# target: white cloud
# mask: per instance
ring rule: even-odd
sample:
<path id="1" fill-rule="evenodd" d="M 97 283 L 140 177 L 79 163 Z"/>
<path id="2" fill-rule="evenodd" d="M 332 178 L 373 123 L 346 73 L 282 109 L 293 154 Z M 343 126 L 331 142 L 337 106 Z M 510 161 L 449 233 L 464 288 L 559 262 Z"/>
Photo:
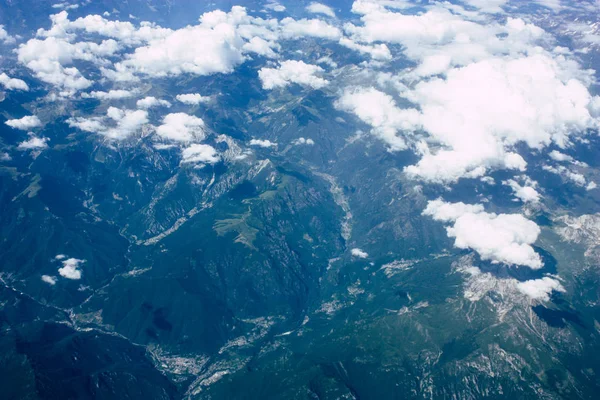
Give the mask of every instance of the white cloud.
<path id="1" fill-rule="evenodd" d="M 42 126 L 41 122 L 37 116 L 26 116 L 19 119 L 11 119 L 6 121 L 5 124 L 15 129 L 24 130 L 28 130 Z"/>
<path id="2" fill-rule="evenodd" d="M 315 2 L 312 3 L 306 7 L 306 10 L 311 13 L 317 14 L 321 14 L 334 18 L 336 17 L 334 10 L 330 7 L 321 3 Z"/>
<path id="3" fill-rule="evenodd" d="M 52 286 L 54 286 L 55 285 L 57 281 L 56 277 L 47 275 L 42 275 L 41 278 L 42 281 Z"/>
<path id="4" fill-rule="evenodd" d="M 28 91 L 29 87 L 26 82 L 20 79 L 11 78 L 5 73 L 0 73 L 0 84 L 7 90 L 17 90 Z"/>
<path id="5" fill-rule="evenodd" d="M 543 278 L 516 283 L 517 289 L 522 293 L 534 300 L 545 301 L 549 301 L 552 291 L 565 292 L 565 290 L 561 283 L 556 279 L 548 277 L 543 277 Z"/>
<path id="6" fill-rule="evenodd" d="M 118 140 L 122 140 L 127 138 L 141 129 L 143 125 L 148 123 L 148 113 L 144 110 L 131 110 L 121 109 L 114 107 L 109 107 L 106 117 L 97 117 L 85 118 L 81 117 L 68 119 L 67 122 L 71 127 L 75 127 L 81 130 L 101 134 L 110 139 Z"/>
<path id="7" fill-rule="evenodd" d="M 116 100 L 128 98 L 133 97 L 136 93 L 132 91 L 126 90 L 111 90 L 107 92 L 103 91 L 93 91 L 89 93 L 82 93 L 81 96 L 83 98 L 93 98 L 106 101 L 107 100 Z"/>
<path id="8" fill-rule="evenodd" d="M 42 40 L 38 39 L 31 39 L 26 43 L 20 45 L 17 51 L 19 61 L 32 71 L 37 78 L 60 89 L 72 92 L 84 89 L 92 85 L 92 82 L 84 77 L 77 68 L 67 65 L 72 65 L 74 60 L 88 61 L 97 64 L 105 63 L 104 57 L 114 55 L 119 48 L 118 43 L 112 39 L 103 41 L 99 44 L 91 42 L 70 43 L 68 38 L 62 38 L 50 36 Z"/>
<path id="9" fill-rule="evenodd" d="M 556 150 L 554 150 L 549 153 L 550 158 L 556 161 L 561 162 L 566 162 L 564 161 L 570 162 L 574 159 L 570 156 L 560 152 Z"/>
<path id="10" fill-rule="evenodd" d="M 533 181 L 528 177 L 525 176 L 520 179 L 525 182 L 521 185 L 520 183 L 513 179 L 506 180 L 501 183 L 510 187 L 511 187 L 516 198 L 520 200 L 525 203 L 535 203 L 539 202 L 541 196 L 540 195 L 535 188 L 537 187 L 537 182 Z"/>
<path id="11" fill-rule="evenodd" d="M 351 251 L 352 256 L 360 258 L 364 258 L 363 259 L 368 257 L 368 253 L 358 248 L 352 248 Z"/>
<path id="12" fill-rule="evenodd" d="M 229 14 L 219 10 L 203 14 L 200 18 L 200 24 L 173 31 L 164 36 L 150 40 L 148 45 L 136 48 L 134 53 L 116 67 L 122 66 L 133 72 L 155 77 L 179 75 L 185 73 L 200 75 L 208 75 L 216 73 L 230 73 L 238 65 L 245 61 L 242 49 L 245 42 L 236 28 L 241 24 L 251 24 L 255 20 L 248 16 L 243 7 L 234 6 Z"/>
<path id="13" fill-rule="evenodd" d="M 59 268 L 58 271 L 61 276 L 65 278 L 73 280 L 77 280 L 81 279 L 82 272 L 79 268 L 81 264 L 82 264 L 86 261 L 74 258 L 69 258 L 62 261 L 63 267 Z"/>
<path id="14" fill-rule="evenodd" d="M 270 58 L 277 58 L 278 56 L 274 49 L 278 49 L 281 47 L 276 43 L 271 41 L 271 42 L 259 37 L 254 37 L 249 40 L 249 42 L 243 45 L 243 50 L 246 52 L 252 52 L 265 57 Z"/>
<path id="15" fill-rule="evenodd" d="M 182 150 L 182 163 L 198 163 L 213 164 L 219 161 L 220 158 L 216 151 L 212 146 L 204 144 L 193 144 L 188 147 Z"/>
<path id="16" fill-rule="evenodd" d="M 198 105 L 202 103 L 207 103 L 211 101 L 211 98 L 208 96 L 203 96 L 198 93 L 192 93 L 188 94 L 181 94 L 176 96 L 176 99 L 180 102 L 190 105 Z"/>
<path id="17" fill-rule="evenodd" d="M 586 187 L 587 192 L 588 191 L 593 190 L 597 188 L 598 188 L 598 186 L 595 182 L 591 181 L 590 181 Z"/>
<path id="18" fill-rule="evenodd" d="M 342 34 L 339 29 L 319 19 L 307 19 L 295 20 L 289 17 L 283 19 L 281 22 L 281 33 L 283 38 L 288 39 L 297 39 L 305 37 L 312 37 L 335 40 L 341 38 Z"/>
<path id="19" fill-rule="evenodd" d="M 272 10 L 276 12 L 282 12 L 286 10 L 286 7 L 275 1 L 266 3 L 264 7 L 269 10 Z"/>
<path id="20" fill-rule="evenodd" d="M 200 141 L 205 138 L 204 121 L 200 118 L 183 113 L 172 113 L 165 116 L 161 125 L 156 129 L 156 133 L 162 138 L 169 140 L 185 142 Z"/>
<path id="21" fill-rule="evenodd" d="M 407 133 L 415 129 L 420 124 L 420 118 L 419 113 L 415 110 L 398 108 L 395 102 L 391 96 L 373 88 L 355 88 L 346 90 L 335 104 L 338 109 L 354 113 L 359 119 L 373 127 L 372 133 L 388 144 L 391 150 L 402 150 L 407 148 L 407 144 L 404 138 L 397 133 L 402 132 Z"/>
<path id="22" fill-rule="evenodd" d="M 151 96 L 149 96 L 144 98 L 137 101 L 136 104 L 137 107 L 143 109 L 148 109 L 162 106 L 167 108 L 171 107 L 171 103 L 169 101 L 161 99 L 156 99 L 158 98 Z"/>
<path id="23" fill-rule="evenodd" d="M 262 147 L 265 148 L 276 147 L 277 145 L 277 143 L 272 142 L 269 140 L 252 139 L 249 141 L 249 145 L 254 146 Z"/>
<path id="24" fill-rule="evenodd" d="M 0 25 L 0 42 L 4 43 L 5 44 L 11 44 L 15 43 L 15 38 L 9 35 L 6 30 L 5 30 L 3 25 Z"/>
<path id="25" fill-rule="evenodd" d="M 80 8 L 78 4 L 70 4 L 66 2 L 62 2 L 60 3 L 56 3 L 51 6 L 53 7 L 51 8 L 67 10 Z"/>
<path id="26" fill-rule="evenodd" d="M 322 73 L 323 69 L 318 66 L 304 63 L 303 61 L 288 60 L 282 62 L 278 68 L 261 68 L 258 73 L 260 79 L 262 83 L 263 88 L 269 90 L 280 87 L 284 87 L 294 83 L 304 86 L 310 87 L 314 89 L 319 89 L 327 85 L 328 81 L 316 75 Z"/>
<path id="27" fill-rule="evenodd" d="M 302 137 L 295 139 L 292 143 L 295 145 L 313 145 L 316 143 L 311 139 L 309 138 L 307 139 L 303 137 Z"/>
<path id="28" fill-rule="evenodd" d="M 517 214 L 497 214 L 484 212 L 481 205 L 467 205 L 463 203 L 447 203 L 441 200 L 435 200 L 429 202 L 422 215 L 429 215 L 435 220 L 453 224 L 446 228 L 449 237 L 455 238 L 454 246 L 461 249 L 472 249 L 478 253 L 483 260 L 512 265 L 521 265 L 536 269 L 542 268 L 543 264 L 540 256 L 536 253 L 531 245 L 536 241 L 540 233 L 540 228 L 533 222 Z"/>
<path id="29" fill-rule="evenodd" d="M 44 149 L 48 147 L 47 142 L 49 139 L 45 137 L 38 137 L 30 133 L 29 139 L 20 143 L 17 148 L 20 150 L 40 150 Z"/>
<path id="30" fill-rule="evenodd" d="M 167 36 L 172 31 L 148 22 L 142 22 L 139 28 L 128 21 L 116 21 L 108 20 L 98 15 L 89 15 L 70 22 L 67 11 L 63 11 L 55 15 L 51 15 L 52 25 L 49 30 L 40 29 L 37 33 L 38 36 L 43 37 L 69 38 L 79 31 L 82 31 L 89 34 L 96 34 L 101 36 L 118 40 L 122 44 L 129 46 L 143 44 L 155 39 Z"/>
<path id="31" fill-rule="evenodd" d="M 463 4 L 464 3 L 477 8 L 484 12 L 491 13 L 503 13 L 504 11 L 502 7 L 507 4 L 510 0 L 463 0 Z"/>
<path id="32" fill-rule="evenodd" d="M 392 56 L 390 50 L 386 45 L 382 43 L 370 45 L 366 45 L 357 43 L 351 39 L 344 37 L 339 39 L 339 44 L 350 49 L 357 51 L 360 53 L 367 54 L 374 60 L 383 61 L 391 60 Z"/>

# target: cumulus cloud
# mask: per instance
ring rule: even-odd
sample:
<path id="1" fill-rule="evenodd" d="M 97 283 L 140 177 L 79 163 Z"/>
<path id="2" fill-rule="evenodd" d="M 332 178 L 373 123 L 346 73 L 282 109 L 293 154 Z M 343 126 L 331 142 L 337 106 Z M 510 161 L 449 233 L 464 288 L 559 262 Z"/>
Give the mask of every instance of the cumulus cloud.
<path id="1" fill-rule="evenodd" d="M 312 3 L 306 7 L 306 10 L 311 13 L 317 14 L 321 14 L 334 18 L 336 17 L 334 10 L 330 7 L 321 3 L 315 2 Z"/>
<path id="2" fill-rule="evenodd" d="M 169 101 L 161 99 L 156 99 L 158 98 L 151 96 L 149 96 L 144 98 L 137 101 L 136 104 L 137 107 L 143 109 L 148 109 L 156 107 L 167 107 L 167 108 L 171 107 L 171 103 Z"/>
<path id="3" fill-rule="evenodd" d="M 557 279 L 549 277 L 542 277 L 544 278 L 521 282 L 517 283 L 517 289 L 522 293 L 535 300 L 544 301 L 549 301 L 552 291 L 565 292 L 565 290 L 561 283 Z"/>
<path id="4" fill-rule="evenodd" d="M 363 259 L 368 257 L 368 253 L 364 251 L 359 248 L 352 248 L 351 251 L 352 256 L 360 258 L 364 258 Z"/>
<path id="5" fill-rule="evenodd" d="M 561 162 L 570 162 L 574 159 L 570 156 L 560 152 L 556 150 L 554 150 L 549 153 L 550 158 L 556 161 Z"/>
<path id="6" fill-rule="evenodd" d="M 156 132 L 160 137 L 164 139 L 183 142 L 200 141 L 205 138 L 205 122 L 200 118 L 183 113 L 171 113 L 164 117 L 161 125 L 157 127 Z"/>
<path id="7" fill-rule="evenodd" d="M 430 216 L 435 220 L 450 224 L 446 229 L 449 237 L 456 239 L 454 246 L 461 249 L 472 249 L 478 253 L 483 260 L 488 260 L 494 263 L 501 263 L 526 266 L 535 269 L 540 269 L 543 265 L 542 261 L 531 245 L 536 241 L 540 233 L 540 228 L 533 222 L 517 214 L 498 214 L 484 212 L 481 205 L 469 205 L 462 203 L 448 203 L 438 199 L 429 202 L 422 215 Z"/>
<path id="8" fill-rule="evenodd" d="M 52 286 L 54 286 L 55 285 L 57 281 L 56 277 L 47 275 L 42 275 L 41 278 L 42 281 Z"/>
<path id="9" fill-rule="evenodd" d="M 19 119 L 11 119 L 6 121 L 5 124 L 15 129 L 24 130 L 28 130 L 39 127 L 43 125 L 37 116 L 26 116 Z"/>
<path id="10" fill-rule="evenodd" d="M 367 88 L 359 90 L 354 97 L 346 91 L 338 103 L 341 108 L 354 113 L 373 127 L 372 132 L 387 142 L 393 151 L 411 146 L 421 157 L 420 162 L 405 169 L 409 177 L 426 181 L 447 184 L 462 178 L 483 177 L 488 170 L 497 168 L 524 170 L 527 162 L 513 150 L 521 142 L 536 150 L 554 144 L 562 148 L 570 145 L 572 137 L 598 126 L 597 109 L 598 98 L 591 95 L 588 89 L 592 81 L 588 72 L 552 45 L 552 38 L 543 30 L 520 19 L 508 18 L 501 23 L 454 13 L 439 5 L 429 7 L 427 11 L 416 15 L 390 10 L 396 6 L 388 2 L 355 1 L 352 10 L 361 16 L 361 25 L 346 24 L 345 29 L 353 42 L 373 44 L 378 41 L 402 45 L 403 53 L 417 64 L 411 72 L 402 71 L 396 78 L 398 94 L 415 106 L 416 113 L 408 114 L 393 104 L 385 108 L 384 118 L 369 120 L 377 111 L 369 111 L 360 106 L 360 95 L 369 94 L 375 97 L 375 92 Z M 501 2 L 486 2 L 497 7 L 501 6 Z M 382 102 L 385 95 L 378 95 Z M 390 105 L 390 97 L 384 103 Z"/>
<path id="11" fill-rule="evenodd" d="M 211 98 L 208 96 L 203 96 L 198 93 L 192 93 L 188 94 L 181 94 L 176 96 L 176 99 L 180 102 L 190 105 L 198 105 L 202 103 L 207 103 L 211 101 Z"/>
<path id="12" fill-rule="evenodd" d="M 243 50 L 246 52 L 256 53 L 257 54 L 269 58 L 277 58 L 278 56 L 275 50 L 279 50 L 280 45 L 272 41 L 268 41 L 260 37 L 252 37 L 248 42 L 243 45 Z"/>
<path id="13" fill-rule="evenodd" d="M 373 60 L 382 61 L 392 60 L 392 55 L 389 49 L 385 44 L 381 43 L 377 44 L 369 45 L 360 44 L 349 38 L 343 37 L 339 39 L 339 44 L 343 46 L 356 51 L 360 53 L 369 55 Z"/>
<path id="14" fill-rule="evenodd" d="M 276 88 L 288 86 L 293 83 L 310 87 L 314 89 L 319 89 L 327 85 L 328 81 L 316 75 L 322 73 L 323 69 L 318 66 L 304 63 L 303 61 L 289 60 L 283 62 L 276 68 L 261 68 L 258 73 L 260 79 L 262 83 L 263 88 L 269 90 Z"/>
<path id="15" fill-rule="evenodd" d="M 63 267 L 59 268 L 58 271 L 61 276 L 68 279 L 75 280 L 79 280 L 82 276 L 82 272 L 79 268 L 81 264 L 82 264 L 86 261 L 84 260 L 73 258 L 69 258 L 62 261 Z"/>
<path id="16" fill-rule="evenodd" d="M 29 139 L 20 143 L 17 148 L 20 150 L 41 150 L 47 148 L 48 146 L 47 142 L 49 139 L 45 137 L 38 137 L 30 133 Z"/>
<path id="17" fill-rule="evenodd" d="M 251 139 L 248 143 L 252 146 L 256 146 L 265 148 L 276 147 L 277 145 L 277 143 L 272 142 L 269 140 Z"/>
<path id="18" fill-rule="evenodd" d="M 107 92 L 103 91 L 93 91 L 89 93 L 82 93 L 81 96 L 83 98 L 92 98 L 102 100 L 116 100 L 128 98 L 135 96 L 135 92 L 127 90 L 111 90 Z"/>
<path id="19" fill-rule="evenodd" d="M 0 42 L 6 44 L 11 44 L 15 42 L 16 41 L 14 37 L 10 36 L 6 30 L 5 29 L 3 25 L 0 25 Z"/>
<path id="20" fill-rule="evenodd" d="M 402 109 L 398 108 L 393 98 L 389 95 L 374 88 L 354 88 L 346 90 L 340 98 L 335 103 L 336 108 L 353 113 L 360 119 L 372 127 L 372 133 L 387 143 L 392 150 L 402 150 L 407 148 L 405 138 L 398 133 L 403 132 L 407 133 L 415 129 L 420 124 L 420 117 L 418 111 L 411 109 Z"/>
<path id="21" fill-rule="evenodd" d="M 98 133 L 110 139 L 118 140 L 122 140 L 127 138 L 141 129 L 143 125 L 148 123 L 148 113 L 144 110 L 131 110 L 121 109 L 114 107 L 109 107 L 106 116 L 86 118 L 83 117 L 71 118 L 66 121 L 70 127 L 74 127 L 87 132 Z"/>
<path id="22" fill-rule="evenodd" d="M 70 43 L 70 37 L 61 37 L 49 36 L 43 39 L 34 38 L 25 43 L 20 45 L 17 51 L 19 61 L 34 73 L 37 78 L 62 90 L 70 92 L 85 89 L 92 85 L 91 81 L 84 77 L 78 69 L 72 65 L 74 60 L 88 61 L 97 64 L 105 63 L 104 57 L 115 55 L 119 47 L 118 43 L 112 39 L 105 40 L 100 43 L 84 42 Z"/>
<path id="23" fill-rule="evenodd" d="M 26 82 L 20 79 L 11 78 L 5 73 L 0 73 L 0 84 L 7 90 L 17 90 L 28 91 L 29 87 Z"/>
<path id="24" fill-rule="evenodd" d="M 524 183 L 522 184 L 513 179 L 506 180 L 501 183 L 508 186 L 513 190 L 515 197 L 525 203 L 535 203 L 539 202 L 541 196 L 536 189 L 537 185 L 537 182 L 523 175 L 520 179 Z"/>
<path id="25" fill-rule="evenodd" d="M 373 132 L 389 143 L 392 149 L 402 149 L 406 145 L 399 145 L 416 130 L 424 130 L 428 135 L 425 142 L 419 141 L 417 150 L 422 158 L 416 165 L 405 168 L 409 176 L 431 182 L 450 183 L 464 177 L 482 177 L 489 169 L 500 168 L 524 170 L 526 164 L 523 158 L 511 150 L 517 143 L 525 143 L 530 147 L 538 149 L 554 143 L 559 146 L 568 146 L 570 137 L 598 125 L 591 112 L 593 99 L 583 82 L 574 78 L 565 60 L 557 60 L 543 53 L 515 59 L 507 58 L 492 58 L 447 71 L 446 78 L 435 78 L 417 83 L 414 88 L 400 94 L 420 108 L 400 111 L 389 98 L 371 89 L 363 89 L 345 93 L 338 102 L 340 108 L 353 112 L 374 128 Z M 361 105 L 366 94 L 386 105 L 382 110 L 370 111 Z M 400 134 L 403 138 L 395 139 Z"/>
<path id="26" fill-rule="evenodd" d="M 246 29 L 256 33 L 258 29 L 253 30 L 247 27 L 253 24 L 260 26 L 265 21 L 249 17 L 243 7 L 234 6 L 229 13 L 218 10 L 203 14 L 198 25 L 185 27 L 149 41 L 148 45 L 136 48 L 134 53 L 121 63 L 116 65 L 136 73 L 157 77 L 189 73 L 199 75 L 208 75 L 216 73 L 231 73 L 235 67 L 245 61 L 243 47 L 246 42 L 242 36 L 240 25 L 246 25 Z"/>
<path id="27" fill-rule="evenodd" d="M 315 143 L 312 139 L 308 138 L 309 139 L 302 137 L 295 139 L 292 143 L 295 145 L 314 145 Z"/>
<path id="28" fill-rule="evenodd" d="M 216 150 L 212 146 L 204 144 L 193 144 L 188 147 L 182 150 L 182 163 L 196 163 L 213 164 L 218 162 L 220 158 Z"/>
<path id="29" fill-rule="evenodd" d="M 307 19 L 295 20 L 289 17 L 283 19 L 281 22 L 281 34 L 284 39 L 297 39 L 305 37 L 311 37 L 335 40 L 339 39 L 342 35 L 342 33 L 338 28 L 318 19 Z"/>

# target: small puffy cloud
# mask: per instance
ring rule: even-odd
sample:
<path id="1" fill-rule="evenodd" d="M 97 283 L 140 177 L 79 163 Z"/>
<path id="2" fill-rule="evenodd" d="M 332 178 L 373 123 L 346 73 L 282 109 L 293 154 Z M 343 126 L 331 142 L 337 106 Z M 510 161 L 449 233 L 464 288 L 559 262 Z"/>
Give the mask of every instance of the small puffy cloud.
<path id="1" fill-rule="evenodd" d="M 148 123 L 148 113 L 144 110 L 131 110 L 121 109 L 114 107 L 109 107 L 106 117 L 97 117 L 85 118 L 81 117 L 68 119 L 67 122 L 70 127 L 74 127 L 87 132 L 97 133 L 101 134 L 110 139 L 121 140 L 125 139 L 140 130 L 143 125 Z"/>
<path id="2" fill-rule="evenodd" d="M 593 190 L 598 188 L 598 186 L 595 182 L 591 181 L 591 183 L 590 181 L 586 187 L 587 192 L 588 191 Z"/>
<path id="3" fill-rule="evenodd" d="M 277 12 L 282 12 L 286 10 L 286 7 L 280 4 L 279 2 L 275 1 L 271 1 L 264 5 L 265 9 L 271 10 Z"/>
<path id="4" fill-rule="evenodd" d="M 517 289 L 523 294 L 534 300 L 545 301 L 549 301 L 552 291 L 565 292 L 565 290 L 561 283 L 556 279 L 549 277 L 542 277 L 544 278 L 521 282 L 517 283 Z"/>
<path id="5" fill-rule="evenodd" d="M 78 4 L 71 4 L 67 2 L 59 2 L 61 3 L 56 3 L 52 5 L 52 8 L 66 10 L 76 9 L 80 7 L 79 6 Z"/>
<path id="6" fill-rule="evenodd" d="M 41 279 L 42 281 L 52 286 L 53 286 L 56 284 L 57 280 L 55 276 L 43 275 L 42 274 Z"/>
<path id="7" fill-rule="evenodd" d="M 182 163 L 196 163 L 213 164 L 218 162 L 220 158 L 216 150 L 212 146 L 204 144 L 193 144 L 188 147 L 182 150 Z"/>
<path id="8" fill-rule="evenodd" d="M 566 154 L 560 152 L 556 150 L 554 150 L 549 153 L 550 158 L 556 161 L 561 162 L 572 162 L 574 158 Z"/>
<path id="9" fill-rule="evenodd" d="M 513 179 L 506 180 L 501 183 L 510 187 L 511 187 L 516 198 L 520 200 L 525 203 L 535 203 L 539 202 L 541 196 L 535 188 L 537 187 L 537 182 L 533 181 L 528 177 L 525 176 L 520 179 L 523 181 L 523 185 Z"/>
<path id="10" fill-rule="evenodd" d="M 389 49 L 386 45 L 382 43 L 370 45 L 360 44 L 349 38 L 343 37 L 339 39 L 339 44 L 350 49 L 357 51 L 360 53 L 369 55 L 373 60 L 380 61 L 386 61 L 392 59 L 392 55 Z"/>
<path id="11" fill-rule="evenodd" d="M 269 58 L 277 58 L 278 56 L 274 49 L 279 49 L 280 46 L 277 43 L 268 41 L 260 37 L 254 37 L 248 41 L 248 43 L 244 44 L 243 49 L 246 52 L 256 53 L 257 54 Z"/>
<path id="12" fill-rule="evenodd" d="M 540 269 L 543 265 L 541 258 L 532 247 L 540 233 L 540 228 L 533 222 L 517 214 L 498 214 L 484 212 L 481 205 L 467 205 L 463 203 L 448 203 L 441 200 L 435 200 L 429 202 L 422 215 L 430 216 L 435 220 L 451 224 L 446 229 L 449 237 L 455 238 L 454 246 L 461 249 L 472 249 L 478 253 L 483 260 L 488 260 L 494 263 L 501 263 L 526 266 L 535 269 Z"/>
<path id="13" fill-rule="evenodd" d="M 281 87 L 285 87 L 293 83 L 310 87 L 314 89 L 319 89 L 327 85 L 328 81 L 316 75 L 322 73 L 323 69 L 318 66 L 304 63 L 303 61 L 288 60 L 281 63 L 278 68 L 261 68 L 258 73 L 263 88 L 269 90 Z"/>
<path id="14" fill-rule="evenodd" d="M 334 18 L 336 17 L 334 10 L 330 7 L 321 3 L 315 2 L 314 2 L 309 5 L 306 8 L 307 11 L 314 14 L 320 14 L 328 16 Z"/>
<path id="15" fill-rule="evenodd" d="M 252 146 L 256 146 L 265 148 L 276 147 L 277 145 L 277 143 L 272 142 L 269 140 L 251 139 L 248 143 Z"/>
<path id="16" fill-rule="evenodd" d="M 340 39 L 342 35 L 341 31 L 337 28 L 319 19 L 307 19 L 295 20 L 289 17 L 283 19 L 281 22 L 281 34 L 284 39 L 296 39 L 306 37 L 311 37 L 335 40 Z"/>
<path id="17" fill-rule="evenodd" d="M 20 79 L 11 78 L 5 73 L 0 73 L 0 84 L 7 90 L 17 90 L 28 91 L 29 87 L 26 82 Z"/>
<path id="18" fill-rule="evenodd" d="M 59 268 L 58 271 L 61 276 L 65 278 L 73 280 L 77 280 L 81 279 L 82 272 L 79 268 L 81 264 L 82 264 L 86 261 L 74 258 L 69 258 L 62 261 L 63 267 Z"/>
<path id="19" fill-rule="evenodd" d="M 188 94 L 181 94 L 176 96 L 176 98 L 179 102 L 190 105 L 198 105 L 202 103 L 207 103 L 211 101 L 211 98 L 208 96 L 203 96 L 197 93 L 192 93 Z"/>
<path id="20" fill-rule="evenodd" d="M 15 38 L 9 35 L 7 31 L 5 29 L 3 25 L 0 25 L 0 42 L 6 44 L 11 44 L 15 43 Z"/>
<path id="21" fill-rule="evenodd" d="M 295 145 L 313 145 L 316 143 L 311 139 L 309 138 L 307 139 L 303 137 L 302 137 L 295 139 L 292 143 Z"/>
<path id="22" fill-rule="evenodd" d="M 143 109 L 148 109 L 156 107 L 167 107 L 167 108 L 171 107 L 171 103 L 169 101 L 161 99 L 156 99 L 158 98 L 151 96 L 149 96 L 144 98 L 137 101 L 136 104 L 137 107 Z"/>
<path id="23" fill-rule="evenodd" d="M 128 98 L 135 96 L 135 92 L 126 90 L 111 90 L 107 92 L 103 91 L 93 91 L 89 93 L 82 93 L 81 96 L 83 98 L 92 98 L 105 101 L 106 100 L 116 100 Z"/>
<path id="24" fill-rule="evenodd" d="M 24 130 L 28 130 L 39 127 L 43 125 L 37 116 L 26 116 L 19 119 L 11 119 L 6 121 L 5 124 L 15 129 Z"/>
<path id="25" fill-rule="evenodd" d="M 169 140 L 185 142 L 200 141 L 205 138 L 205 124 L 202 119 L 194 116 L 183 113 L 171 113 L 164 117 L 161 125 L 157 127 L 156 132 L 161 138 Z"/>
<path id="26" fill-rule="evenodd" d="M 47 142 L 49 139 L 45 137 L 38 137 L 30 133 L 29 139 L 20 143 L 17 148 L 20 150 L 42 150 L 48 147 Z"/>
<path id="27" fill-rule="evenodd" d="M 360 258 L 364 258 L 363 259 L 368 257 L 368 253 L 364 251 L 359 248 L 352 248 L 351 251 L 352 256 Z"/>

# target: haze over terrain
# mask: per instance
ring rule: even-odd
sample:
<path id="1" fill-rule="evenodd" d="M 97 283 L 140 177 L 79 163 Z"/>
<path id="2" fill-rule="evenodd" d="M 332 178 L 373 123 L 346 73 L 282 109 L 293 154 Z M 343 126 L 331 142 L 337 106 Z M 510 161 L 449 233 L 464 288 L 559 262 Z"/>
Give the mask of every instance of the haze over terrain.
<path id="1" fill-rule="evenodd" d="M 600 391 L 600 115 L 600 2 L 596 0 L 353 0 L 309 1 L 83 0 L 3 0 L 0 9 L 0 398 L 18 399 L 597 399 Z"/>

